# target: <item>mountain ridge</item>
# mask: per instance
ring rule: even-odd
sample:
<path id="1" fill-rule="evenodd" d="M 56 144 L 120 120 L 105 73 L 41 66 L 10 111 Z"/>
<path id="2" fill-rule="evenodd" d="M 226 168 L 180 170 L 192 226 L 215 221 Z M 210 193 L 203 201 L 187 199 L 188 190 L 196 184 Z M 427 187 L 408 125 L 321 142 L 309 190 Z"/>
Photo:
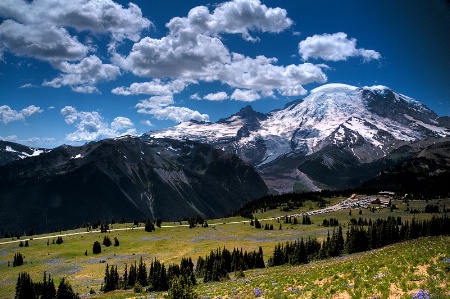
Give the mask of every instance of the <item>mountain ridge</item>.
<path id="1" fill-rule="evenodd" d="M 323 150 L 332 144 L 356 158 L 359 164 L 371 163 L 389 155 L 392 151 L 406 143 L 428 138 L 450 137 L 450 129 L 446 126 L 447 118 L 439 116 L 418 101 L 381 85 L 361 88 L 343 84 L 327 84 L 312 90 L 307 97 L 286 104 L 284 108 L 275 110 L 258 117 L 250 117 L 252 122 L 250 127 L 246 111 L 256 116 L 255 111 L 247 106 L 238 113 L 214 123 L 204 123 L 184 122 L 167 129 L 147 132 L 147 136 L 195 140 L 238 155 L 245 162 L 256 167 L 274 193 L 290 192 L 297 178 L 309 176 L 298 168 L 305 158 Z M 316 179 L 315 187 L 309 189 L 354 187 L 353 184 L 326 184 Z M 283 180 L 291 176 L 287 187 L 278 188 L 273 185 L 277 175 Z M 296 166 L 283 169 L 275 164 L 283 164 L 286 157 L 291 157 L 289 163 Z"/>
<path id="2" fill-rule="evenodd" d="M 0 175 L 2 182 L 0 189 L 0 228 L 11 231 L 21 227 L 25 230 L 32 228 L 36 231 L 48 231 L 58 228 L 72 228 L 85 222 L 127 219 L 162 219 L 170 221 L 178 221 L 187 217 L 200 216 L 204 218 L 215 217 L 223 217 L 249 200 L 267 194 L 267 188 L 257 172 L 233 155 L 196 142 L 162 139 L 140 138 L 128 136 L 89 143 L 78 147 L 63 145 L 39 156 L 15 161 L 0 167 Z"/>

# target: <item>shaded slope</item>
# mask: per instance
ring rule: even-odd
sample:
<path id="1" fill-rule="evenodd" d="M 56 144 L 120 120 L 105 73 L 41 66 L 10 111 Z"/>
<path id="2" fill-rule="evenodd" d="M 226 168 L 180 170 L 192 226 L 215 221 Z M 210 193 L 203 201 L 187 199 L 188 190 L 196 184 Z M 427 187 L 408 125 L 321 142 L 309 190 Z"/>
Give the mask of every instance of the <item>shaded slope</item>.
<path id="1" fill-rule="evenodd" d="M 130 220 L 146 218 L 176 221 L 186 217 L 197 215 L 205 217 L 222 217 L 250 199 L 266 194 L 267 188 L 257 173 L 235 156 L 199 143 L 168 140 L 144 139 L 128 137 L 120 139 L 111 139 L 93 143 L 80 147 L 62 146 L 38 157 L 33 157 L 8 164 L 0 168 L 0 177 L 3 183 L 0 187 L 0 227 L 7 231 L 33 228 L 36 231 L 70 228 L 76 225 L 97 220 L 119 220 L 123 218 Z"/>

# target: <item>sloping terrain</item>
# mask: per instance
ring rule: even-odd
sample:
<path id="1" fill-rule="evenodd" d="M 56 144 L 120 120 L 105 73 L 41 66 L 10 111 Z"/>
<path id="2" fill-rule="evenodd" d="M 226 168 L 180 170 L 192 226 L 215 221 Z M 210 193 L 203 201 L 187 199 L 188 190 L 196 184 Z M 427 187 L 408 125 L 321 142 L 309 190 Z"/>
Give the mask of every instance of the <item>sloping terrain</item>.
<path id="1" fill-rule="evenodd" d="M 23 145 L 11 142 L 4 141 L 0 140 L 0 166 L 19 159 L 23 159 L 28 157 L 37 156 L 44 152 L 48 152 L 51 150 L 39 148 L 33 148 Z"/>
<path id="2" fill-rule="evenodd" d="M 417 193 L 442 195 L 443 194 L 449 194 L 450 170 L 450 142 L 447 138 L 446 141 L 433 143 L 410 158 L 385 170 L 380 174 L 374 178 L 364 183 L 361 187 L 366 188 L 384 189 L 387 190 Z"/>
<path id="3" fill-rule="evenodd" d="M 441 138 L 450 136 L 447 118 L 439 116 L 418 101 L 383 86 L 377 86 L 360 88 L 342 84 L 328 84 L 311 91 L 310 95 L 303 99 L 288 104 L 282 109 L 270 112 L 266 115 L 256 112 L 249 106 L 228 118 L 214 123 L 184 122 L 174 127 L 159 131 L 149 132 L 147 136 L 160 137 L 168 137 L 182 140 L 187 139 L 202 142 L 235 154 L 248 163 L 255 166 L 272 192 L 278 193 L 292 191 L 294 184 L 302 184 L 306 189 L 315 190 L 322 188 L 341 188 L 356 187 L 359 183 L 372 177 L 385 168 L 394 165 L 389 160 L 399 161 L 395 151 L 406 144 L 430 138 Z M 328 175 L 317 175 L 323 169 Z M 392 160 L 390 154 L 395 156 Z"/>
<path id="4" fill-rule="evenodd" d="M 143 139 L 132 137 L 126 137 L 95 142 L 79 147 L 62 146 L 39 156 L 16 161 L 0 167 L 0 227 L 6 231 L 47 231 L 61 228 L 70 228 L 85 222 L 128 219 L 161 219 L 175 221 L 188 217 L 199 215 L 206 218 L 223 216 L 247 201 L 267 193 L 267 188 L 257 172 L 234 155 L 195 142 L 164 139 Z"/>

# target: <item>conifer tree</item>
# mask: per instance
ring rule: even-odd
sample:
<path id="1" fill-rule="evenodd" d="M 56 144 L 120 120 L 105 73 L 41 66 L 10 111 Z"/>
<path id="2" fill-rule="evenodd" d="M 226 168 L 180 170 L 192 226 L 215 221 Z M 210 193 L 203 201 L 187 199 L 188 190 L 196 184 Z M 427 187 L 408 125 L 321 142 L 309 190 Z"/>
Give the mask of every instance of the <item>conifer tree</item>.
<path id="1" fill-rule="evenodd" d="M 65 278 L 62 278 L 58 287 L 57 293 L 56 295 L 56 299 L 79 299 L 78 295 L 73 291 L 72 287 L 68 281 L 67 282 Z"/>
<path id="2" fill-rule="evenodd" d="M 98 254 L 102 252 L 100 251 L 102 251 L 100 242 L 96 241 L 95 241 L 93 245 L 93 254 Z"/>
<path id="3" fill-rule="evenodd" d="M 18 278 L 16 285 L 16 288 L 15 299 L 32 299 L 36 298 L 35 289 L 34 290 L 34 285 L 30 276 L 27 272 L 20 272 Z"/>
<path id="4" fill-rule="evenodd" d="M 137 273 L 136 280 L 142 287 L 148 286 L 147 275 L 146 265 L 141 256 L 140 261 L 137 269 Z"/>
<path id="5" fill-rule="evenodd" d="M 48 276 L 48 280 L 47 277 L 46 272 L 44 272 L 43 282 L 41 286 L 40 295 L 40 299 L 54 299 L 56 296 L 56 289 L 53 280 L 49 274 Z"/>
<path id="6" fill-rule="evenodd" d="M 180 276 L 175 278 L 171 281 L 167 296 L 168 299 L 197 299 L 199 298 L 198 294 L 194 291 L 191 282 L 181 275 Z"/>
<path id="7" fill-rule="evenodd" d="M 130 268 L 128 276 L 128 280 L 126 284 L 127 284 L 128 287 L 132 287 L 136 284 L 137 278 L 137 272 L 136 261 L 133 266 L 133 264 L 130 264 Z"/>
<path id="8" fill-rule="evenodd" d="M 106 245 L 104 246 L 109 247 L 112 243 L 108 235 L 107 237 L 105 234 L 103 241 L 103 245 Z"/>
<path id="9" fill-rule="evenodd" d="M 21 253 L 17 253 L 14 255 L 13 266 L 14 267 L 23 265 L 24 261 L 24 258 L 22 254 Z"/>

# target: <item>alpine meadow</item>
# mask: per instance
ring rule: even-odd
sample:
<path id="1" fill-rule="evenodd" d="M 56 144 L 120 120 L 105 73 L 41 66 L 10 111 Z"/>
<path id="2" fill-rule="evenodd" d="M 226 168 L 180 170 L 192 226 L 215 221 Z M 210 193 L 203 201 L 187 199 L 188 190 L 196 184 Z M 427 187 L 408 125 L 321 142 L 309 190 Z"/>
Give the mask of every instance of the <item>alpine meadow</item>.
<path id="1" fill-rule="evenodd" d="M 134 1 L 112 0 L 0 0 L 0 243 L 0 298 L 17 299 L 133 298 L 160 299 L 316 298 L 331 299 L 413 299 L 450 298 L 450 34 L 450 5 L 447 0 L 414 1 L 328 1 L 222 0 L 216 3 L 199 0 Z"/>

